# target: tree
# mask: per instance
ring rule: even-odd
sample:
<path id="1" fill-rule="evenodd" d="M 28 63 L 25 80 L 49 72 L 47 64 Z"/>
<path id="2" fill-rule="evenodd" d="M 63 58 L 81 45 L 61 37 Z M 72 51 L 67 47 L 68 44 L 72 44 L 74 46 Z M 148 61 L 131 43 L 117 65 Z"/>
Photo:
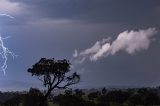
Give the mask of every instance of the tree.
<path id="1" fill-rule="evenodd" d="M 141 97 L 142 100 L 144 105 L 146 106 L 151 105 L 157 105 L 158 104 L 159 106 L 160 101 L 159 96 L 156 92 L 151 90 L 152 89 L 143 88 L 141 89 L 139 89 L 138 92 Z"/>
<path id="2" fill-rule="evenodd" d="M 88 98 L 89 100 L 94 101 L 94 99 L 98 98 L 100 96 L 100 92 L 98 91 L 94 92 L 92 92 L 88 94 Z"/>
<path id="3" fill-rule="evenodd" d="M 142 98 L 139 94 L 135 94 L 128 99 L 128 100 L 130 104 L 131 105 L 135 106 L 138 105 L 142 105 L 143 103 Z"/>
<path id="4" fill-rule="evenodd" d="M 65 59 L 61 60 L 50 59 L 42 58 L 41 57 L 40 61 L 33 65 L 33 67 L 28 69 L 28 72 L 32 74 L 32 76 L 37 76 L 37 78 L 41 81 L 42 81 L 44 86 L 47 87 L 47 92 L 44 96 L 44 97 L 46 101 L 48 97 L 54 89 L 64 89 L 71 85 L 76 84 L 80 81 L 80 75 L 78 75 L 75 71 L 73 74 L 69 74 L 70 70 L 70 65 L 71 65 L 69 61 Z"/>
<path id="5" fill-rule="evenodd" d="M 110 106 L 109 101 L 107 97 L 107 95 L 100 95 L 97 99 L 97 106 Z"/>
<path id="6" fill-rule="evenodd" d="M 73 93 L 72 89 L 67 89 L 69 90 L 66 90 L 64 94 L 60 94 L 60 95 L 54 97 L 53 102 L 57 103 L 59 106 L 87 106 L 89 105 L 85 105 L 85 100 L 77 95 Z"/>
<path id="7" fill-rule="evenodd" d="M 40 101 L 43 101 L 44 97 L 43 94 L 39 89 L 35 88 L 30 88 L 29 92 L 24 96 L 23 105 L 24 106 L 48 106 L 47 101 L 41 103 Z"/>
<path id="8" fill-rule="evenodd" d="M 19 106 L 21 99 L 19 95 L 17 95 L 9 99 L 2 104 L 2 106 Z M 1 105 L 0 104 L 0 106 L 1 106 Z"/>
<path id="9" fill-rule="evenodd" d="M 105 95 L 107 93 L 107 89 L 105 87 L 103 88 L 101 93 L 103 94 L 101 95 Z"/>
<path id="10" fill-rule="evenodd" d="M 80 98 L 84 95 L 86 94 L 80 89 L 75 89 L 74 91 L 76 96 Z"/>
<path id="11" fill-rule="evenodd" d="M 119 105 L 122 105 L 130 96 L 130 94 L 128 92 L 120 90 L 115 90 L 108 92 L 107 95 L 106 95 L 109 101 L 115 103 Z"/>

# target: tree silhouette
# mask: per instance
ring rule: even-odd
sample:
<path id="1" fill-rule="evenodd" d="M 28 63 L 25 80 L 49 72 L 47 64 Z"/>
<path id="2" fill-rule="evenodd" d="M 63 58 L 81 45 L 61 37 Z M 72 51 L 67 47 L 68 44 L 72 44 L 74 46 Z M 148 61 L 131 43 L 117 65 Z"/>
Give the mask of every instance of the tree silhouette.
<path id="1" fill-rule="evenodd" d="M 94 101 L 94 99 L 98 98 L 100 96 L 100 92 L 98 91 L 94 92 L 92 92 L 88 94 L 88 98 L 89 100 Z"/>
<path id="2" fill-rule="evenodd" d="M 87 106 L 89 105 L 85 105 L 85 103 L 84 99 L 73 93 L 72 89 L 69 89 L 65 91 L 64 94 L 60 94 L 60 95 L 54 97 L 53 102 L 57 103 L 59 106 Z"/>
<path id="3" fill-rule="evenodd" d="M 19 96 L 17 95 L 15 96 L 14 97 L 9 99 L 2 104 L 2 106 L 19 106 L 20 102 L 21 101 Z M 0 104 L 0 106 L 1 106 L 1 105 Z"/>
<path id="4" fill-rule="evenodd" d="M 29 92 L 24 96 L 23 105 L 24 106 L 48 106 L 47 101 L 44 102 L 43 99 L 44 99 L 43 93 L 38 89 L 36 88 L 30 88 Z M 43 101 L 42 103 L 39 101 Z"/>
<path id="5" fill-rule="evenodd" d="M 105 95 L 107 93 L 107 89 L 105 87 L 103 88 L 101 93 L 103 94 L 101 95 Z"/>
<path id="6" fill-rule="evenodd" d="M 60 89 L 64 89 L 71 85 L 76 84 L 80 81 L 80 75 L 79 75 L 75 72 L 71 74 L 69 74 L 70 70 L 70 65 L 71 65 L 69 61 L 65 59 L 63 60 L 59 60 L 51 59 L 41 58 L 40 61 L 33 65 L 33 67 L 28 69 L 28 72 L 32 74 L 32 76 L 37 76 L 40 81 L 42 81 L 44 86 L 47 87 L 47 92 L 44 96 L 47 101 L 48 96 L 51 94 L 52 90 L 57 89 L 55 88 Z"/>
<path id="7" fill-rule="evenodd" d="M 141 95 L 137 94 L 136 94 L 132 96 L 128 99 L 129 103 L 133 105 L 134 106 L 138 105 L 142 105 L 143 103 Z"/>
<path id="8" fill-rule="evenodd" d="M 75 92 L 75 96 L 79 97 L 80 98 L 84 95 L 86 94 L 80 89 L 75 89 L 74 92 Z"/>
<path id="9" fill-rule="evenodd" d="M 122 105 L 130 96 L 131 95 L 127 92 L 120 90 L 114 90 L 109 92 L 108 91 L 107 96 L 110 102 L 113 102 L 119 105 Z"/>

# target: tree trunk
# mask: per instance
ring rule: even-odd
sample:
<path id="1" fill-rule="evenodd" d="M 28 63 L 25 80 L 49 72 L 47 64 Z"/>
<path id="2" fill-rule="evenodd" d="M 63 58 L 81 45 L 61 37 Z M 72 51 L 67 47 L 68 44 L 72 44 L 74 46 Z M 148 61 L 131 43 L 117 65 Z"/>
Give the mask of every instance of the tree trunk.
<path id="1" fill-rule="evenodd" d="M 45 95 L 44 98 L 47 99 L 51 93 L 52 91 L 52 89 L 49 89 Z"/>

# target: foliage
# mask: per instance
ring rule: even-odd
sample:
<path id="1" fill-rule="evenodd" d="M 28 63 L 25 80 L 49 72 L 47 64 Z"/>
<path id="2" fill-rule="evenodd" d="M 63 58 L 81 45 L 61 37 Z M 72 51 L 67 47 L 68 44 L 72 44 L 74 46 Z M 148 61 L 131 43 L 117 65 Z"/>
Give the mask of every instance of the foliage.
<path id="1" fill-rule="evenodd" d="M 58 106 L 95 106 L 95 104 L 93 102 L 87 101 L 83 99 L 82 94 L 85 94 L 83 93 L 82 92 L 82 91 L 78 89 L 76 89 L 74 94 L 72 90 L 67 90 L 66 89 L 65 94 L 61 94 L 57 96 L 54 97 L 54 102 L 58 104 L 60 105 Z"/>
<path id="2" fill-rule="evenodd" d="M 46 99 L 49 96 L 53 89 L 65 89 L 69 86 L 75 84 L 76 84 L 80 81 L 80 77 L 75 71 L 73 74 L 69 75 L 68 72 L 70 72 L 70 65 L 71 65 L 69 61 L 65 59 L 63 60 L 59 60 L 51 59 L 41 58 L 39 62 L 38 62 L 34 65 L 33 66 L 33 67 L 28 69 L 28 72 L 32 74 L 32 76 L 37 76 L 40 81 L 42 81 L 44 86 L 47 87 L 48 90 L 45 96 Z"/>
<path id="3" fill-rule="evenodd" d="M 101 95 L 105 95 L 107 93 L 107 89 L 105 87 L 103 88 L 101 93 L 103 94 Z"/>
<path id="4" fill-rule="evenodd" d="M 39 101 L 43 101 L 44 96 L 43 93 L 39 92 L 41 91 L 35 88 L 30 88 L 30 89 L 29 93 L 25 95 L 23 102 L 23 106 L 47 106 L 48 105 L 46 101 L 42 103 Z"/>
<path id="5" fill-rule="evenodd" d="M 19 106 L 20 102 L 21 102 L 21 98 L 17 95 L 18 96 L 15 96 L 12 98 L 5 101 L 2 105 L 5 106 Z"/>
<path id="6" fill-rule="evenodd" d="M 109 101 L 112 102 L 119 104 L 123 104 L 130 96 L 131 95 L 127 92 L 120 90 L 115 90 L 108 92 L 107 95 L 106 95 Z"/>
<path id="7" fill-rule="evenodd" d="M 122 105 L 129 106 L 136 106 L 140 105 L 143 106 L 147 106 L 160 105 L 160 96 L 159 96 L 157 91 L 156 90 L 140 88 L 141 89 L 126 89 L 112 90 L 108 91 L 107 89 L 102 89 L 102 91 L 95 91 L 88 94 L 87 93 L 82 96 L 77 96 L 76 97 L 77 93 L 72 91 L 73 90 L 67 90 L 63 96 L 63 94 L 57 95 L 59 96 L 54 97 L 54 102 L 55 102 L 61 106 L 124 106 Z M 83 97 L 85 96 L 89 98 L 87 98 Z M 102 92 L 103 90 L 103 94 Z M 159 90 L 160 92 L 160 89 Z"/>
<path id="8" fill-rule="evenodd" d="M 73 90 L 75 91 L 75 95 L 78 97 L 81 97 L 86 94 L 82 91 L 83 90 L 77 89 Z"/>
<path id="9" fill-rule="evenodd" d="M 93 90 L 85 90 L 77 89 L 73 90 L 71 89 L 65 90 L 65 92 L 53 97 L 52 99 L 50 98 L 49 97 L 48 102 L 46 101 L 41 103 L 40 101 L 43 101 L 44 95 L 40 90 L 33 88 L 31 88 L 27 94 L 23 92 L 24 93 L 12 92 L 1 92 L 0 94 L 0 98 L 4 98 L 8 97 L 9 98 L 4 100 L 6 101 L 1 102 L 0 106 L 18 106 L 19 103 L 21 104 L 19 106 L 47 106 L 49 102 L 49 106 L 139 106 L 156 106 L 160 105 L 160 98 L 159 91 L 160 93 L 160 88 L 146 88 L 128 89 L 120 89 L 114 90 L 116 89 L 110 90 L 106 89 L 104 93 L 102 93 L 103 89 L 92 92 L 91 91 Z M 93 97 L 93 99 L 91 100 L 87 97 L 90 97 L 87 95 L 92 95 Z M 23 105 L 22 103 L 23 101 Z"/>
<path id="10" fill-rule="evenodd" d="M 90 100 L 94 100 L 94 99 L 99 97 L 100 93 L 101 92 L 96 91 L 98 92 L 92 92 L 89 94 L 88 95 L 88 99 Z"/>

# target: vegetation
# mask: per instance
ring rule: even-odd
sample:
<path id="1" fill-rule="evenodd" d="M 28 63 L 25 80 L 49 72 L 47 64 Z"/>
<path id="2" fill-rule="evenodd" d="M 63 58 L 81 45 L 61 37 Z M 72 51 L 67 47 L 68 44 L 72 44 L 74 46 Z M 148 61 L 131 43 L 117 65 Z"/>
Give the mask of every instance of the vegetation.
<path id="1" fill-rule="evenodd" d="M 59 60 L 51 59 L 41 58 L 39 62 L 38 62 L 34 65 L 33 66 L 33 67 L 28 69 L 28 72 L 32 74 L 32 76 L 37 76 L 40 81 L 42 81 L 44 86 L 47 87 L 47 93 L 46 93 L 41 101 L 42 103 L 36 106 L 47 106 L 42 104 L 44 104 L 43 102 L 46 102 L 47 99 L 51 93 L 54 89 L 65 89 L 69 86 L 75 84 L 76 84 L 80 81 L 80 77 L 75 71 L 73 74 L 69 75 L 68 74 L 70 71 L 70 65 L 71 65 L 69 61 L 65 59 L 63 60 Z M 28 106 L 30 106 L 29 104 Z"/>
<path id="2" fill-rule="evenodd" d="M 40 61 L 33 65 L 33 67 L 28 69 L 28 72 L 32 74 L 32 76 L 36 76 L 43 84 L 47 89 L 47 92 L 45 93 L 41 91 L 37 88 L 30 88 L 29 92 L 0 92 L 0 106 L 140 106 L 138 105 L 145 106 L 151 106 L 160 105 L 160 88 L 148 88 L 126 89 L 109 89 L 103 88 L 100 90 L 92 91 L 92 92 L 84 90 L 78 89 L 69 89 L 67 88 L 71 85 L 76 84 L 80 81 L 80 77 L 76 72 L 72 73 L 70 73 L 70 65 L 71 65 L 68 60 L 64 59 L 65 60 L 58 60 L 42 58 Z M 60 94 L 55 96 L 52 91 L 55 90 L 61 90 L 59 89 L 63 89 L 64 92 L 60 93 Z"/>
<path id="3" fill-rule="evenodd" d="M 108 91 L 103 89 L 100 91 L 92 92 L 88 94 L 86 94 L 82 96 L 77 96 L 76 92 L 74 93 L 70 91 L 70 93 L 61 94 L 53 98 L 53 102 L 57 103 L 60 106 L 135 106 L 139 105 L 144 106 L 148 106 L 159 105 L 160 103 L 160 97 L 156 91 L 155 89 L 147 88 L 143 88 L 139 89 L 133 89 L 115 90 L 111 90 L 107 92 Z M 160 92 L 160 89 L 159 90 Z M 68 102 L 69 101 L 71 102 Z"/>
<path id="4" fill-rule="evenodd" d="M 135 89 L 104 89 L 106 90 L 103 89 L 91 92 L 89 91 L 91 90 L 85 91 L 87 90 L 75 89 L 76 90 L 68 89 L 64 91 L 66 92 L 60 94 L 56 96 L 52 96 L 52 98 L 50 98 L 42 105 L 47 106 L 141 106 L 156 106 L 160 105 L 160 98 L 159 91 L 160 93 L 160 88 L 139 88 Z M 39 90 L 35 88 L 31 88 L 28 93 L 18 92 L 10 92 L 2 93 L 1 91 L 0 100 L 2 100 L 3 99 L 3 101 L 1 101 L 0 106 L 40 106 L 40 104 L 44 96 L 44 93 Z M 5 94 L 8 94 L 8 98 L 4 99 L 2 98 L 5 98 Z"/>
<path id="5" fill-rule="evenodd" d="M 31 88 L 28 93 L 24 96 L 23 100 L 23 104 L 22 102 L 23 106 L 39 106 L 43 105 L 44 106 L 48 106 L 48 105 L 47 101 L 43 102 L 39 102 L 44 100 L 44 98 L 43 94 L 39 89 Z"/>

